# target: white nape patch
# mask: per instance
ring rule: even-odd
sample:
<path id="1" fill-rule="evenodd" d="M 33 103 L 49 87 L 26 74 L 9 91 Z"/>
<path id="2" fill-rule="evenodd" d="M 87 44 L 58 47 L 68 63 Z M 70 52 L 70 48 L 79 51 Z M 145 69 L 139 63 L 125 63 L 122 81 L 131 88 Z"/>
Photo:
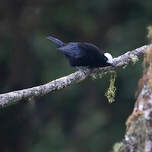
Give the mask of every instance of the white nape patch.
<path id="1" fill-rule="evenodd" d="M 107 63 L 113 63 L 113 58 L 111 54 L 109 53 L 104 53 L 104 54 L 108 59 Z"/>

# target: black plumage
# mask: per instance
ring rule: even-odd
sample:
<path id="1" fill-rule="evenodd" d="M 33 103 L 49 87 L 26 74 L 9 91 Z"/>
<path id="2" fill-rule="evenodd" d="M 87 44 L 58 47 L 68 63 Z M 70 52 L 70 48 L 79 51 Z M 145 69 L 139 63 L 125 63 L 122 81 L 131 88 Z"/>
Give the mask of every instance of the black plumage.
<path id="1" fill-rule="evenodd" d="M 88 66 L 90 68 L 102 67 L 109 66 L 113 66 L 113 64 L 108 62 L 108 58 L 105 56 L 103 52 L 101 52 L 99 48 L 94 45 L 90 43 L 82 42 L 74 42 L 64 43 L 61 41 L 51 36 L 48 36 L 47 39 L 48 39 L 55 43 L 58 47 L 57 49 L 61 51 L 66 57 L 68 61 L 71 66 L 78 66 L 76 67 L 83 66 Z"/>

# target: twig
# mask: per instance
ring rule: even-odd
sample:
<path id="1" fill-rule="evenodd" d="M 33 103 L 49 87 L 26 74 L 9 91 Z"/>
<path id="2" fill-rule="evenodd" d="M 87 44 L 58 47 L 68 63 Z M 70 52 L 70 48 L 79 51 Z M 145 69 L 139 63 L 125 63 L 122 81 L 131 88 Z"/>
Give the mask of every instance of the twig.
<path id="1" fill-rule="evenodd" d="M 78 71 L 69 75 L 52 81 L 46 84 L 30 88 L 16 91 L 13 91 L 8 93 L 0 94 L 0 107 L 4 107 L 22 100 L 25 99 L 38 96 L 42 96 L 48 93 L 58 90 L 62 89 L 75 83 L 77 83 L 87 78 L 90 74 L 95 73 L 103 73 L 111 70 L 115 70 L 117 67 L 122 66 L 123 66 L 130 63 L 132 60 L 133 62 L 133 57 L 138 57 L 138 58 L 142 56 L 150 45 L 146 45 L 128 52 L 118 57 L 113 59 L 113 63 L 115 64 L 115 67 L 108 67 L 91 70 L 88 69 L 83 72 L 84 71 Z"/>

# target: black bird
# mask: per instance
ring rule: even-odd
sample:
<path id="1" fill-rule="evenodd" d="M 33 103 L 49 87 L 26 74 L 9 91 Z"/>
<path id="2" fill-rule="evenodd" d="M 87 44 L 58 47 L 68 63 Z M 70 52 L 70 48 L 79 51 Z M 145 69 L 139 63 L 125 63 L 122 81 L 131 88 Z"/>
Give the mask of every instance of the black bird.
<path id="1" fill-rule="evenodd" d="M 65 43 L 56 38 L 52 37 L 53 36 L 48 36 L 47 39 L 50 40 L 55 43 L 58 47 L 57 49 L 61 51 L 64 54 L 68 61 L 71 66 L 77 67 L 82 66 L 86 66 L 90 68 L 104 67 L 107 66 L 114 66 L 112 61 L 112 57 L 111 54 L 107 53 L 105 53 L 101 52 L 99 48 L 94 45 L 90 43 L 84 42 L 73 42 Z"/>

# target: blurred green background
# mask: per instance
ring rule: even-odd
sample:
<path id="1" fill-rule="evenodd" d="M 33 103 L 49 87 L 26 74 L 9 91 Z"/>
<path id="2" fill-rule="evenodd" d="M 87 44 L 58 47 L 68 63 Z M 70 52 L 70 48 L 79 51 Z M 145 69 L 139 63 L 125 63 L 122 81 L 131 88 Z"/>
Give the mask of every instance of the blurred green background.
<path id="1" fill-rule="evenodd" d="M 43 84 L 60 77 L 70 74 L 76 70 L 68 65 L 63 55 L 55 49 L 55 45 L 46 40 L 46 36 L 51 35 L 55 36 L 66 42 L 71 41 L 85 41 L 90 42 L 111 53 L 115 57 L 119 55 L 148 43 L 146 36 L 147 32 L 146 27 L 152 23 L 152 1 L 150 0 L 90 0 L 36 0 L 6 0 L 0 2 L 0 93 L 2 93 Z M 129 65 L 126 69 L 121 68 L 117 70 L 116 88 L 117 87 L 115 102 L 113 104 L 109 104 L 104 94 L 109 86 L 109 74 L 105 75 L 102 79 L 92 80 L 90 78 L 80 83 L 43 97 L 38 97 L 29 102 L 23 101 L 20 103 L 0 110 L 0 151 L 3 152 L 93 152 L 107 152 L 112 149 L 112 145 L 116 142 L 121 141 L 125 132 L 125 122 L 133 108 L 138 81 L 142 74 L 142 60 L 134 65 Z"/>

